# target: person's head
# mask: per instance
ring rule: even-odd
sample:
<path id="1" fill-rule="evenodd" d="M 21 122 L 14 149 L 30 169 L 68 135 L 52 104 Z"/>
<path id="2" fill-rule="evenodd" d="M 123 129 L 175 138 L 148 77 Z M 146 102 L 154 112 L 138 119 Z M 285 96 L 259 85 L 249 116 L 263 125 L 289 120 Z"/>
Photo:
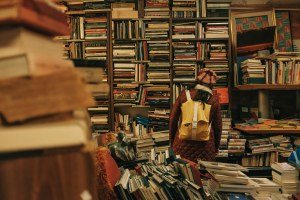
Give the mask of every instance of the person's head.
<path id="1" fill-rule="evenodd" d="M 205 102 L 213 95 L 212 88 L 213 88 L 213 84 L 216 83 L 217 77 L 217 76 L 214 71 L 211 70 L 207 68 L 203 68 L 198 72 L 196 82 L 195 89 L 198 90 L 198 94 L 196 98 L 196 100 L 201 100 L 199 101 Z"/>

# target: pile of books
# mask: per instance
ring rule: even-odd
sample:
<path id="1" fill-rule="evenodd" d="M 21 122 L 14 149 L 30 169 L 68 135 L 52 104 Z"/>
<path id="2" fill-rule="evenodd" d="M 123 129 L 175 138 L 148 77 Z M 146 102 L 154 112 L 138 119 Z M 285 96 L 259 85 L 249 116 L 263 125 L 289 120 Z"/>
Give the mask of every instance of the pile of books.
<path id="1" fill-rule="evenodd" d="M 167 0 L 146 0 L 145 3 L 145 9 L 144 7 L 145 14 L 144 18 L 169 18 L 169 12 L 170 10 L 169 5 L 169 1 Z"/>
<path id="2" fill-rule="evenodd" d="M 288 194 L 297 193 L 300 189 L 299 174 L 299 170 L 289 164 L 285 162 L 281 163 L 276 162 L 271 164 L 272 172 L 272 177 L 274 182 L 278 183 L 281 187 L 282 194 L 283 193 Z"/>
<path id="3" fill-rule="evenodd" d="M 155 151 L 158 152 L 165 152 L 169 147 L 169 130 L 165 131 L 163 131 L 153 132 L 151 133 L 151 137 L 153 138 L 155 145 Z"/>
<path id="4" fill-rule="evenodd" d="M 280 185 L 277 184 L 270 180 L 266 178 L 251 178 L 251 180 L 255 182 L 259 187 L 256 192 L 256 193 L 252 195 L 257 199 L 260 199 L 271 200 L 271 194 L 280 194 Z"/>
<path id="5" fill-rule="evenodd" d="M 149 162 L 140 164 L 133 170 L 125 169 L 123 172 L 121 177 L 114 187 L 116 193 L 119 199 L 141 199 L 145 200 L 150 199 L 166 199 L 164 200 L 173 199 L 194 199 L 201 200 L 206 198 L 203 190 L 199 172 L 198 169 L 184 160 L 177 158 L 173 151 L 170 148 L 164 152 L 156 153 L 153 148 L 150 155 Z"/>
<path id="6" fill-rule="evenodd" d="M 0 100 L 0 112 L 2 116 L 0 120 L 0 139 L 1 143 L 0 148 L 0 153 L 26 151 L 44 149 L 85 145 L 91 137 L 89 128 L 89 124 L 86 118 L 87 113 L 81 110 L 93 105 L 94 102 L 79 73 L 75 70 L 72 62 L 67 60 L 62 59 L 63 51 L 61 44 L 57 43 L 52 40 L 53 35 L 58 34 L 62 34 L 62 30 L 67 30 L 67 24 L 63 22 L 66 16 L 58 17 L 64 15 L 48 5 L 44 1 L 36 2 L 36 7 L 32 6 L 24 1 L 16 1 L 10 6 L 18 11 L 24 6 L 32 16 L 23 16 L 23 13 L 16 12 L 15 18 L 5 21 L 5 14 L 1 16 L 7 26 L 2 28 L 0 32 L 0 50 L 1 54 L 0 65 L 0 93 L 6 95 L 1 95 Z M 45 8 L 45 13 L 37 12 L 36 8 Z M 57 26 L 51 26 L 51 22 L 57 22 Z M 42 25 L 40 18 L 45 17 Z M 11 26 L 9 22 L 14 22 L 15 26 Z M 60 27 L 63 23 L 66 27 Z"/>
<path id="7" fill-rule="evenodd" d="M 265 77 L 265 65 L 263 65 L 261 64 L 261 60 L 253 59 L 247 59 L 241 63 L 241 70 L 243 74 L 243 80 L 244 84 L 249 84 L 254 83 L 258 84 L 259 83 L 263 84 L 266 82 Z"/>
<path id="8" fill-rule="evenodd" d="M 276 150 L 280 156 L 287 158 L 291 155 L 291 153 L 293 150 L 293 145 L 291 141 L 290 137 L 288 137 L 281 135 L 277 135 L 279 136 L 274 136 L 270 137 L 270 139 L 274 146 L 275 146 Z"/>
<path id="9" fill-rule="evenodd" d="M 243 171 L 248 171 L 247 169 L 237 164 L 216 162 L 202 161 L 201 160 L 197 163 L 199 163 L 201 168 L 203 168 L 207 171 L 208 171 L 212 178 L 208 181 L 207 188 L 210 192 L 212 196 L 217 196 L 217 192 L 231 192 L 246 193 L 246 192 L 251 194 L 256 192 L 255 191 L 257 190 L 258 186 L 255 182 L 251 180 L 248 176 L 243 173 Z"/>
<path id="10" fill-rule="evenodd" d="M 248 142 L 248 146 L 251 151 L 251 153 L 256 154 L 256 153 L 260 153 L 276 151 L 276 149 L 270 139 L 271 138 L 260 138 L 258 139 L 249 139 Z"/>

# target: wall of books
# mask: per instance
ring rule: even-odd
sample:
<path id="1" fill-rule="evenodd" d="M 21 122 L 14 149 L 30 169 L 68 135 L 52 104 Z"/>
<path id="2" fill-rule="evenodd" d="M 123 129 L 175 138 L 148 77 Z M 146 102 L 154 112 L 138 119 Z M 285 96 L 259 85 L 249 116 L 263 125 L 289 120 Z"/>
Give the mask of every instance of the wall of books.
<path id="1" fill-rule="evenodd" d="M 103 79 L 108 81 L 110 85 L 110 97 L 99 97 L 99 107 L 91 108 L 93 119 L 105 125 L 102 131 L 115 130 L 121 127 L 137 136 L 153 132 L 167 131 L 170 111 L 172 105 L 183 88 L 189 88 L 193 86 L 197 72 L 202 68 L 206 67 L 214 70 L 219 77 L 216 87 L 216 91 L 222 99 L 223 112 L 229 112 L 228 88 L 229 82 L 230 50 L 228 26 L 228 11 L 230 3 L 207 2 L 203 0 L 184 1 L 180 0 L 169 1 L 165 0 L 156 1 L 150 0 L 119 2 L 88 1 L 80 2 L 67 2 L 69 20 L 71 29 L 70 38 L 64 41 L 66 51 L 65 56 L 75 59 L 105 61 L 105 66 L 103 72 Z"/>

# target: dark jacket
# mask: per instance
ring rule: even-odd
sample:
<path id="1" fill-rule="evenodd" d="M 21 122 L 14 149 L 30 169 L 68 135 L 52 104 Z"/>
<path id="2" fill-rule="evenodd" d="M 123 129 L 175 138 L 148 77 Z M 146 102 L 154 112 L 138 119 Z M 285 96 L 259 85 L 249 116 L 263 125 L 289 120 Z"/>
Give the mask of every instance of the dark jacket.
<path id="1" fill-rule="evenodd" d="M 212 123 L 209 141 L 203 141 L 181 140 L 178 137 L 178 123 L 181 118 L 181 105 L 188 100 L 186 96 L 185 91 L 182 91 L 178 98 L 177 98 L 175 103 L 173 104 L 170 116 L 169 127 L 170 144 L 174 151 L 182 157 L 190 160 L 195 162 L 199 159 L 209 161 L 215 161 L 215 156 L 218 151 L 221 136 L 222 128 L 222 120 L 220 112 L 220 106 L 218 98 L 215 93 L 206 103 L 212 105 L 210 113 L 210 121 L 213 120 Z M 194 89 L 190 90 L 191 98 L 194 99 L 198 91 Z"/>

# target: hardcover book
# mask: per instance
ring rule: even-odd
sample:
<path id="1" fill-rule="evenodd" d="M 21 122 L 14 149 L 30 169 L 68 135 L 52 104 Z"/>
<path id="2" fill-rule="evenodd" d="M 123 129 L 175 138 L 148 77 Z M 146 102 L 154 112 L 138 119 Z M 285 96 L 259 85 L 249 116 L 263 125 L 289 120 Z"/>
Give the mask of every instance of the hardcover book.
<path id="1" fill-rule="evenodd" d="M 0 24 L 3 25 L 17 24 L 18 25 L 24 25 L 30 28 L 47 34 L 52 36 L 63 35 L 68 35 L 69 32 L 67 20 L 67 16 L 63 13 L 53 6 L 50 6 L 46 1 L 26 0 L 2 0 L 0 3 Z"/>

